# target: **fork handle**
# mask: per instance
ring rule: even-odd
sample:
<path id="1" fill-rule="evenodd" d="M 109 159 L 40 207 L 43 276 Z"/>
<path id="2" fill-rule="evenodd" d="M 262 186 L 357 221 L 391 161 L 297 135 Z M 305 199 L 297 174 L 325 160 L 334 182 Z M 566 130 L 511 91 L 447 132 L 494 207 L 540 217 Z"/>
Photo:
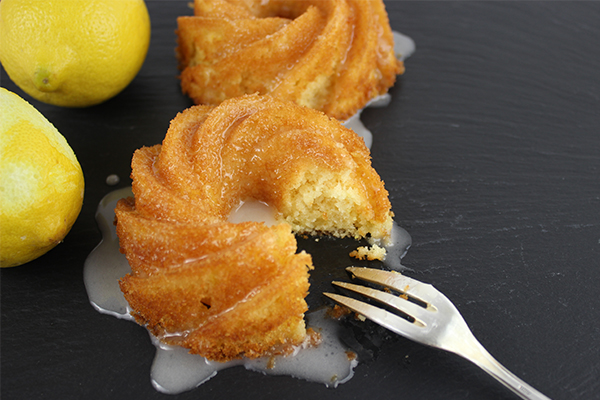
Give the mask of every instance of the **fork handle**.
<path id="1" fill-rule="evenodd" d="M 470 348 L 459 351 L 457 353 L 475 364 L 505 386 L 523 399 L 528 400 L 551 400 L 546 396 L 516 376 L 501 364 L 475 339 Z"/>

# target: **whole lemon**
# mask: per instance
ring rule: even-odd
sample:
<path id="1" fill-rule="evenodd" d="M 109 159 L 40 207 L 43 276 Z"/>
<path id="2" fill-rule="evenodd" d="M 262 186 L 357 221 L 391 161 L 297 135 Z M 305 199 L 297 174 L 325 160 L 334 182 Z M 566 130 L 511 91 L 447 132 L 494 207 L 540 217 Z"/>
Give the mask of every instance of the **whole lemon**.
<path id="1" fill-rule="evenodd" d="M 0 267 L 10 267 L 20 265 L 39 257 L 62 241 L 79 215 L 83 201 L 84 187 L 83 173 L 77 158 L 65 139 L 50 122 L 31 105 L 17 95 L 0 87 L 0 263 Z"/>
<path id="2" fill-rule="evenodd" d="M 0 5 L 0 59 L 6 71 L 15 84 L 37 100 L 59 106 L 74 107 L 84 107 L 98 104 L 118 94 L 130 83 L 140 70 L 146 56 L 150 40 L 150 20 L 144 0 L 1 0 Z"/>

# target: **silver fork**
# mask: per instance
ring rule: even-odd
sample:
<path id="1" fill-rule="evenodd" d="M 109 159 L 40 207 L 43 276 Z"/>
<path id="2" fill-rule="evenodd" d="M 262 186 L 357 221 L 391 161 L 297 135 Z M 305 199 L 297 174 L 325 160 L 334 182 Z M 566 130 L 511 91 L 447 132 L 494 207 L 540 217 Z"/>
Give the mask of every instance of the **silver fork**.
<path id="1" fill-rule="evenodd" d="M 368 268 L 348 267 L 347 269 L 354 277 L 389 288 L 402 294 L 397 295 L 354 284 L 336 281 L 331 282 L 338 286 L 361 294 L 387 305 L 401 313 L 403 317 L 352 298 L 331 293 L 324 293 L 329 298 L 388 329 L 411 340 L 454 353 L 472 362 L 510 389 L 523 399 L 530 400 L 550 399 L 516 376 L 494 359 L 486 349 L 477 341 L 459 312 L 452 302 L 430 284 L 426 284 L 398 273 Z"/>

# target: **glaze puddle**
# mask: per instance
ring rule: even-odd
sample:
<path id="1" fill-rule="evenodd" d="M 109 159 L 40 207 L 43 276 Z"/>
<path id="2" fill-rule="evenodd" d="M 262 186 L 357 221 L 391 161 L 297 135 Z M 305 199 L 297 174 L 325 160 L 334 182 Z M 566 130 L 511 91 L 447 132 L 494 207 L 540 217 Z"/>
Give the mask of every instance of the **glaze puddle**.
<path id="1" fill-rule="evenodd" d="M 394 44 L 394 51 L 398 59 L 404 61 L 414 53 L 416 49 L 415 42 L 409 37 L 393 30 Z M 360 119 L 360 116 L 363 110 L 361 109 L 356 114 L 345 121 L 341 122 L 344 126 L 352 130 L 362 137 L 367 148 L 371 149 L 373 140 L 372 133 L 364 125 Z M 365 107 L 384 107 L 390 104 L 391 95 L 385 94 L 371 100 Z"/>
<path id="2" fill-rule="evenodd" d="M 373 139 L 371 131 L 366 128 L 362 122 L 360 118 L 363 108 L 354 115 L 347 120 L 342 122 L 342 125 L 352 130 L 365 140 L 364 141 L 367 148 L 371 150 Z M 391 95 L 386 94 L 377 97 L 371 100 L 365 107 L 384 107 L 388 105 L 391 101 Z"/>
<path id="3" fill-rule="evenodd" d="M 408 269 L 401 264 L 402 259 L 406 254 L 412 243 L 412 239 L 409 233 L 404 229 L 400 227 L 394 222 L 392 229 L 391 238 L 389 243 L 385 245 L 387 253 L 383 261 L 384 265 L 390 269 L 395 270 L 400 272 Z"/>
<path id="4" fill-rule="evenodd" d="M 321 334 L 321 344 L 316 347 L 298 348 L 294 355 L 286 357 L 280 356 L 252 360 L 246 359 L 223 363 L 209 361 L 200 356 L 190 354 L 183 347 L 163 345 L 154 336 L 150 335 L 157 350 L 151 371 L 152 383 L 157 390 L 169 394 L 177 394 L 194 388 L 215 376 L 222 369 L 243 365 L 246 369 L 270 375 L 288 375 L 333 387 L 345 382 L 351 378 L 357 361 L 348 357 L 348 348 L 342 344 L 338 337 L 339 323 L 325 316 L 325 309 L 306 313 L 307 326 Z M 104 197 L 99 204 L 96 217 L 103 239 L 87 258 L 84 267 L 84 281 L 91 304 L 98 311 L 115 317 L 133 321 L 133 317 L 129 314 L 131 310 L 118 285 L 119 279 L 131 271 L 124 255 L 119 252 L 119 244 L 114 223 L 114 209 L 118 200 L 132 195 L 131 187 L 111 192 Z M 248 202 L 241 207 L 243 212 L 238 212 L 238 217 L 250 219 L 253 207 L 264 213 L 264 205 Z"/>
<path id="5" fill-rule="evenodd" d="M 317 347 L 299 347 L 292 356 L 283 356 L 269 357 L 251 360 L 245 359 L 222 363 L 210 361 L 198 355 L 189 354 L 186 349 L 176 346 L 164 345 L 150 333 L 151 339 L 157 350 L 150 373 L 153 385 L 158 391 L 168 394 L 176 394 L 193 389 L 217 375 L 218 371 L 231 367 L 242 366 L 249 370 L 271 375 L 288 375 L 333 387 L 352 379 L 354 367 L 359 363 L 357 359 L 348 355 L 353 353 L 339 340 L 340 322 L 327 317 L 325 308 L 307 312 L 305 317 L 307 326 L 320 333 L 322 341 Z M 132 195 L 131 188 L 125 188 L 108 193 L 99 203 L 96 218 L 103 237 L 101 243 L 89 254 L 84 266 L 84 281 L 90 302 L 97 311 L 119 318 L 134 321 L 129 313 L 131 309 L 124 297 L 118 284 L 119 279 L 131 271 L 124 255 L 119 252 L 119 244 L 114 223 L 114 209 L 118 200 Z M 230 218 L 234 220 L 256 220 L 252 213 L 256 211 L 268 221 L 271 210 L 266 205 L 256 202 L 244 202 Z M 410 243 L 410 237 L 405 230 L 395 227 L 396 234 L 393 249 L 386 259 L 391 259 L 404 253 Z M 402 268 L 399 258 L 391 264 L 397 268 Z"/>
<path id="6" fill-rule="evenodd" d="M 100 201 L 96 214 L 96 220 L 102 235 L 102 239 L 98 246 L 93 250 L 87 258 L 84 265 L 84 281 L 91 304 L 98 312 L 133 321 L 133 317 L 129 314 L 131 310 L 120 289 L 118 283 L 119 279 L 131 271 L 126 258 L 119 250 L 119 243 L 116 228 L 113 223 L 115 216 L 114 209 L 118 200 L 133 195 L 130 187 L 110 192 Z"/>
<path id="7" fill-rule="evenodd" d="M 168 394 L 176 394 L 193 389 L 217 375 L 218 371 L 237 366 L 242 366 L 249 370 L 270 375 L 286 375 L 334 387 L 351 379 L 353 375 L 353 369 L 358 363 L 356 359 L 350 360 L 347 353 L 347 349 L 338 338 L 339 324 L 325 315 L 325 308 L 306 315 L 307 324 L 321 333 L 322 341 L 318 347 L 299 347 L 293 355 L 286 357 L 282 356 L 254 359 L 243 359 L 222 363 L 210 361 L 201 356 L 188 353 L 186 349 L 176 346 L 170 346 L 160 343 L 154 336 L 150 335 L 153 343 L 157 349 L 151 372 L 152 383 L 156 390 Z"/>
<path id="8" fill-rule="evenodd" d="M 399 60 L 404 61 L 413 54 L 416 50 L 416 45 L 413 39 L 403 34 L 393 30 L 394 44 L 394 49 L 396 56 Z"/>
<path id="9" fill-rule="evenodd" d="M 269 205 L 263 202 L 255 200 L 248 200 L 240 203 L 237 208 L 235 208 L 229 216 L 228 221 L 232 223 L 237 223 L 253 221 L 256 222 L 262 222 L 271 227 L 277 223 L 275 218 L 276 210 Z"/>

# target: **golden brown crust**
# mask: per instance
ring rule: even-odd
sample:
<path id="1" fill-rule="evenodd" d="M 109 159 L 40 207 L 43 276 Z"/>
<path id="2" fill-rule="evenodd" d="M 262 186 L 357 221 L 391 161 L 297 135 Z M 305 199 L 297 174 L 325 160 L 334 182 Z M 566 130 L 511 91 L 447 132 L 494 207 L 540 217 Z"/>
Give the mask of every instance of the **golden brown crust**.
<path id="1" fill-rule="evenodd" d="M 352 186 L 361 203 L 364 219 L 391 229 L 390 206 L 388 195 L 379 176 L 371 166 L 369 151 L 360 137 L 320 112 L 263 96 L 249 95 L 226 101 L 216 108 L 201 106 L 192 107 L 179 114 L 172 122 L 163 144 L 137 150 L 132 161 L 133 190 L 136 198 L 136 208 L 159 218 L 193 222 L 213 223 L 225 220 L 236 205 L 249 198 L 270 204 L 286 216 L 291 213 L 292 197 L 296 195 L 305 171 L 327 171 L 333 174 L 348 173 L 347 184 Z M 370 230 L 362 232 L 358 236 L 374 235 L 379 237 L 386 236 Z"/>
<path id="2" fill-rule="evenodd" d="M 142 216 L 126 200 L 118 203 L 116 211 L 121 245 L 132 267 L 132 272 L 121 279 L 120 286 L 138 321 L 164 342 L 185 347 L 210 359 L 224 361 L 242 356 L 251 357 L 261 356 L 282 345 L 298 345 L 305 338 L 303 315 L 307 308 L 304 298 L 308 292 L 308 266 L 312 266 L 310 256 L 304 252 L 295 255 L 296 243 L 288 225 L 282 224 L 270 229 L 259 223 L 199 225 L 156 220 Z"/>
<path id="3" fill-rule="evenodd" d="M 302 315 L 308 309 L 304 299 L 308 292 L 308 270 L 312 268 L 311 256 L 303 252 L 298 253 L 290 225 L 297 231 L 322 231 L 338 235 L 386 237 L 391 231 L 390 204 L 383 183 L 371 166 L 369 152 L 356 134 L 320 112 L 263 96 L 250 95 L 225 101 L 217 107 L 194 106 L 175 117 L 162 144 L 137 150 L 132 158 L 133 198 L 120 200 L 115 210 L 120 245 L 133 271 L 119 282 L 137 320 L 164 342 L 183 346 L 208 358 L 223 361 L 242 356 L 259 357 L 283 346 L 299 344 L 307 336 Z M 249 199 L 266 202 L 279 211 L 278 219 L 288 222 L 271 227 L 255 222 L 235 224 L 226 221 L 233 208 Z M 311 211 L 324 221 L 316 226 L 313 218 L 302 219 Z M 307 210 L 294 215 L 302 206 Z"/>
<path id="4" fill-rule="evenodd" d="M 385 93 L 395 83 L 396 75 L 404 72 L 404 64 L 396 59 L 393 47 L 393 36 L 382 0 L 273 0 L 266 2 L 259 0 L 195 0 L 195 16 L 178 18 L 178 43 L 177 52 L 180 65 L 182 90 L 198 104 L 217 104 L 229 98 L 254 93 L 266 94 L 320 110 L 333 117 L 342 120 L 348 119 L 375 97 Z"/>

